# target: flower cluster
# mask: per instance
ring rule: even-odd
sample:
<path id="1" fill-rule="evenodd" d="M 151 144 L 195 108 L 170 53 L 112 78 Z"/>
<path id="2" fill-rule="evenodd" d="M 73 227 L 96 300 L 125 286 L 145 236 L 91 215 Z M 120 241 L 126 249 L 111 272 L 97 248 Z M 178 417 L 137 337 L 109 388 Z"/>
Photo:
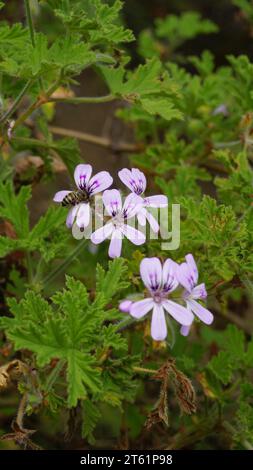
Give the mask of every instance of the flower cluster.
<path id="1" fill-rule="evenodd" d="M 113 180 L 109 172 L 103 171 L 91 177 L 92 171 L 91 165 L 85 164 L 81 164 L 76 167 L 74 174 L 74 178 L 77 187 L 77 191 L 60 191 L 55 194 L 54 201 L 60 203 L 65 206 L 72 205 L 67 217 L 66 223 L 69 228 L 76 222 L 77 226 L 81 228 L 88 227 L 90 220 L 91 208 L 91 204 L 92 197 L 98 193 L 103 192 L 102 198 L 106 213 L 109 217 L 109 221 L 103 226 L 96 230 L 91 236 L 91 240 L 94 244 L 98 244 L 109 238 L 111 239 L 109 250 L 109 255 L 111 258 L 120 257 L 122 248 L 122 240 L 124 236 L 136 245 L 142 245 L 145 241 L 145 235 L 140 231 L 128 224 L 129 219 L 133 219 L 136 216 L 141 226 L 145 226 L 146 222 L 149 223 L 154 232 L 159 232 L 159 227 L 158 222 L 148 210 L 149 207 L 166 207 L 168 204 L 167 197 L 163 195 L 145 197 L 144 193 L 146 189 L 147 183 L 145 175 L 139 170 L 135 168 L 130 170 L 126 168 L 120 170 L 118 174 L 120 179 L 123 183 L 131 192 L 125 199 L 123 204 L 120 192 L 115 189 L 107 189 L 112 185 Z"/>
<path id="2" fill-rule="evenodd" d="M 191 253 L 185 256 L 186 261 L 180 265 L 168 258 L 164 263 L 163 266 L 158 258 L 144 258 L 140 264 L 140 273 L 142 280 L 148 291 L 148 296 L 141 300 L 134 302 L 127 300 L 122 301 L 119 307 L 121 311 L 130 313 L 133 318 L 138 319 L 143 317 L 152 310 L 151 331 L 152 338 L 157 341 L 161 341 L 165 339 L 167 335 L 167 326 L 166 322 L 165 311 L 181 325 L 181 332 L 185 337 L 189 332 L 195 315 L 206 324 L 211 324 L 213 320 L 213 314 L 199 303 L 195 300 L 207 298 L 207 294 L 204 283 L 197 285 L 198 279 L 198 269 Z M 183 287 L 182 299 L 186 305 L 185 307 L 169 299 L 170 293 L 174 291 L 179 285 Z"/>

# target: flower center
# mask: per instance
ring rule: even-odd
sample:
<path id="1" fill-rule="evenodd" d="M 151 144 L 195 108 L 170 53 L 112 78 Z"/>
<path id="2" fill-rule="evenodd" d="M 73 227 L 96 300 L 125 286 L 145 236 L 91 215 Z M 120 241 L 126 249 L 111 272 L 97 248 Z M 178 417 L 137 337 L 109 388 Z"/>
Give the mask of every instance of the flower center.
<path id="1" fill-rule="evenodd" d="M 123 226 L 124 224 L 124 217 L 120 211 L 119 213 L 118 213 L 112 217 L 112 223 L 113 223 L 115 228 L 117 228 L 118 226 L 118 228 Z"/>
<path id="2" fill-rule="evenodd" d="M 166 293 L 163 291 L 157 291 L 152 294 L 152 295 L 154 302 L 159 303 L 160 303 L 167 297 L 167 293 Z"/>

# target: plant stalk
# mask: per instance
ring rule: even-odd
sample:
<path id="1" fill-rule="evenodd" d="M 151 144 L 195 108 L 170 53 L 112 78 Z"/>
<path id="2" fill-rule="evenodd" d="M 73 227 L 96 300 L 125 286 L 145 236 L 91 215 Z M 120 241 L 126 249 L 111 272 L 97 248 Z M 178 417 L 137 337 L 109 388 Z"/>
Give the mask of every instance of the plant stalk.
<path id="1" fill-rule="evenodd" d="M 34 79 L 30 79 L 22 89 L 10 108 L 3 115 L 0 120 L 0 123 L 6 122 L 12 115 L 14 113 L 22 99 L 25 94 L 34 82 Z"/>
<path id="2" fill-rule="evenodd" d="M 30 34 L 30 37 L 32 45 L 35 49 L 36 44 L 35 41 L 35 35 L 34 28 L 33 24 L 31 11 L 30 6 L 30 0 L 24 0 L 26 13 L 27 22 Z M 39 78 L 39 84 L 42 91 L 44 90 L 44 88 L 43 83 L 41 78 Z"/>
<path id="3" fill-rule="evenodd" d="M 56 102 L 74 104 L 97 103 L 97 104 L 109 102 L 115 100 L 116 98 L 114 95 L 110 94 L 107 95 L 99 97 L 50 97 L 48 101 L 51 102 Z"/>

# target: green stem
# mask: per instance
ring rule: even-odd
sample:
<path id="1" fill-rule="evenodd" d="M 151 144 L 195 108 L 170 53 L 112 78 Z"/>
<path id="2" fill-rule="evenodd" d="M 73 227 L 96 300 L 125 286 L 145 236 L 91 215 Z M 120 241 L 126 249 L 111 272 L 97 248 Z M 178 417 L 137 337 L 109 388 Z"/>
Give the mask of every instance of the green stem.
<path id="1" fill-rule="evenodd" d="M 218 142 L 214 143 L 214 148 L 216 149 L 220 149 L 224 148 L 231 147 L 238 145 L 242 143 L 241 140 L 233 140 L 235 141 L 225 142 Z"/>
<path id="2" fill-rule="evenodd" d="M 26 253 L 27 270 L 28 278 L 28 282 L 31 283 L 33 278 L 33 271 L 32 264 L 31 253 L 29 252 Z"/>
<path id="3" fill-rule="evenodd" d="M 20 401 L 18 410 L 16 420 L 16 422 L 21 430 L 23 429 L 23 419 L 25 414 L 27 401 L 28 396 L 27 392 L 25 392 L 22 397 Z"/>
<path id="4" fill-rule="evenodd" d="M 13 128 L 14 129 L 23 123 L 35 110 L 41 106 L 41 105 L 46 103 L 50 97 L 50 95 L 58 88 L 61 78 L 61 74 L 60 76 L 45 93 L 44 97 L 39 97 L 35 102 L 30 105 L 27 109 L 16 121 Z"/>
<path id="5" fill-rule="evenodd" d="M 135 372 L 139 372 L 147 374 L 152 374 L 152 375 L 157 373 L 157 370 L 146 368 L 141 367 L 137 366 L 134 366 L 133 369 Z"/>
<path id="6" fill-rule="evenodd" d="M 26 14 L 28 26 L 30 32 L 30 36 L 33 47 L 35 47 L 35 38 L 34 29 L 33 25 L 31 12 L 30 7 L 30 1 L 28 0 L 24 0 L 25 4 Z"/>
<path id="7" fill-rule="evenodd" d="M 64 98 L 58 97 L 52 97 L 47 101 L 54 102 L 58 103 L 57 102 L 74 104 L 91 103 L 103 103 L 112 101 L 116 99 L 115 95 L 109 94 L 104 96 L 98 97 L 68 97 Z"/>
<path id="8" fill-rule="evenodd" d="M 223 421 L 223 426 L 227 431 L 233 435 L 237 432 L 236 431 L 235 429 L 229 422 L 225 421 L 224 423 Z M 245 449 L 249 450 L 253 450 L 253 444 L 246 439 L 242 439 L 241 442 L 241 443 L 245 448 Z"/>
<path id="9" fill-rule="evenodd" d="M 53 271 L 48 274 L 43 280 L 42 283 L 44 289 L 55 277 L 56 277 L 62 272 L 66 270 L 66 268 L 70 265 L 72 261 L 83 248 L 86 244 L 87 243 L 87 239 L 83 239 L 72 252 L 65 260 L 64 262 Z"/>
<path id="10" fill-rule="evenodd" d="M 35 48 L 36 44 L 35 43 L 35 34 L 34 29 L 31 12 L 30 5 L 30 0 L 24 0 L 26 13 L 28 27 L 29 29 L 31 42 L 33 47 Z M 44 90 L 43 83 L 41 78 L 39 78 L 39 84 L 42 91 Z"/>
<path id="11" fill-rule="evenodd" d="M 55 382 L 62 370 L 66 362 L 66 360 L 64 359 L 60 359 L 49 375 L 46 381 L 45 388 L 45 392 L 48 393 L 52 388 Z"/>
<path id="12" fill-rule="evenodd" d="M 13 143 L 17 142 L 17 143 L 26 145 L 30 147 L 38 147 L 49 148 L 53 148 L 53 144 L 51 145 L 50 146 L 47 142 L 33 138 L 21 137 L 16 136 L 11 138 Z"/>
<path id="13" fill-rule="evenodd" d="M 7 121 L 11 116 L 14 113 L 23 97 L 28 90 L 30 88 L 34 81 L 34 79 L 30 79 L 23 88 L 15 100 L 12 105 L 1 118 L 0 121 L 0 123 Z"/>

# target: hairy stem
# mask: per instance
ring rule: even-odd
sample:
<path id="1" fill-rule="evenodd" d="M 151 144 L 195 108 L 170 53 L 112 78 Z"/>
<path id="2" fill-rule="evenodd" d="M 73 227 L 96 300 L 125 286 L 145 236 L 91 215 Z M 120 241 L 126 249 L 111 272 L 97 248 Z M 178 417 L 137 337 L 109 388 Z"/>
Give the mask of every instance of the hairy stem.
<path id="1" fill-rule="evenodd" d="M 34 82 L 34 79 L 30 79 L 22 89 L 10 108 L 3 115 L 0 120 L 0 123 L 6 122 L 12 115 L 14 113 L 22 99 L 25 94 Z"/>
<path id="2" fill-rule="evenodd" d="M 16 420 L 17 425 L 18 425 L 21 430 L 23 429 L 23 421 L 25 413 L 27 401 L 28 396 L 27 392 L 25 392 L 22 397 L 19 404 Z"/>
<path id="3" fill-rule="evenodd" d="M 33 47 L 35 47 L 35 34 L 34 29 L 31 12 L 30 5 L 30 0 L 24 0 L 26 13 L 28 27 L 29 29 L 31 42 Z M 43 83 L 41 78 L 39 78 L 39 83 L 41 90 L 44 90 Z"/>
<path id="4" fill-rule="evenodd" d="M 26 256 L 27 272 L 28 282 L 31 283 L 33 278 L 33 274 L 32 263 L 31 254 L 32 253 L 28 252 L 27 251 Z"/>
<path id="5" fill-rule="evenodd" d="M 152 374 L 152 375 L 157 373 L 157 370 L 146 368 L 141 367 L 137 366 L 134 366 L 133 369 L 136 372 L 138 372 L 146 374 Z"/>
<path id="6" fill-rule="evenodd" d="M 52 388 L 54 384 L 62 370 L 66 362 L 66 360 L 64 359 L 60 359 L 49 375 L 46 381 L 45 388 L 45 392 L 48 393 Z"/>
<path id="7" fill-rule="evenodd" d="M 14 125 L 13 129 L 17 128 L 19 125 L 23 124 L 28 117 L 37 109 L 43 104 L 45 104 L 48 100 L 48 99 L 54 91 L 58 88 L 61 79 L 61 75 L 43 95 L 38 97 L 36 101 L 30 105 L 24 113 L 17 119 Z"/>
<path id="8" fill-rule="evenodd" d="M 70 265 L 73 260 L 79 253 L 87 243 L 87 239 L 83 239 L 65 260 L 63 263 L 56 267 L 54 271 L 51 272 L 43 279 L 42 284 L 43 288 L 44 288 L 56 277 L 62 272 L 66 270 L 66 268 Z"/>
<path id="9" fill-rule="evenodd" d="M 116 99 L 115 95 L 109 94 L 104 96 L 98 97 L 50 97 L 48 101 L 51 102 L 56 102 L 74 104 L 96 103 L 104 103 L 112 101 Z"/>

